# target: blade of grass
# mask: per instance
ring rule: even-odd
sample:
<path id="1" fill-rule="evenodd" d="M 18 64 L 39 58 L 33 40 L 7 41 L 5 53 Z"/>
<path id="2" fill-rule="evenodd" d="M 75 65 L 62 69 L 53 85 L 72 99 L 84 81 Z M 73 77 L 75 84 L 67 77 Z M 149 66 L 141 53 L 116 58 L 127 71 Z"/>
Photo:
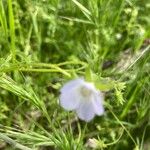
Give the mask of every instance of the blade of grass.
<path id="1" fill-rule="evenodd" d="M 16 58 L 16 53 L 15 38 L 15 28 L 14 17 L 12 5 L 12 0 L 8 0 L 7 3 L 8 1 L 8 7 L 9 19 L 9 23 L 10 35 L 11 45 L 10 50 L 12 55 L 12 59 L 13 63 L 15 62 Z"/>
<path id="2" fill-rule="evenodd" d="M 34 150 L 32 149 L 27 147 L 15 141 L 6 135 L 2 133 L 0 133 L 0 139 L 4 140 L 7 144 L 8 143 L 14 147 L 19 149 L 22 150 Z"/>
<path id="3" fill-rule="evenodd" d="M 72 2 L 74 2 L 83 13 L 90 21 L 92 20 L 91 17 L 91 12 L 89 10 L 76 0 L 72 0 Z"/>
<path id="4" fill-rule="evenodd" d="M 1 0 L 0 3 L 0 22 L 4 31 L 5 31 L 5 36 L 8 37 L 8 30 L 7 23 L 6 16 L 4 8 L 3 1 Z"/>

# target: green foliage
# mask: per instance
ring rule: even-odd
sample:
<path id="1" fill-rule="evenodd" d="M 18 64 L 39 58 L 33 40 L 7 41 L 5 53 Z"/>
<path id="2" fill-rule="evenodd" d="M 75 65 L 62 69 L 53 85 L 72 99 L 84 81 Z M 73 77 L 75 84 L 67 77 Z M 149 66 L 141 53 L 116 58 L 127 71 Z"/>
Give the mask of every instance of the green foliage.
<path id="1" fill-rule="evenodd" d="M 74 149 L 78 150 L 99 149 L 109 149 L 114 150 L 137 149 L 142 150 L 149 145 L 150 133 L 149 123 L 150 107 L 150 103 L 149 99 L 150 95 L 150 54 L 149 56 L 150 48 L 149 44 L 150 32 L 150 1 L 148 0 L 84 0 L 43 0 L 39 1 L 31 0 L 0 0 L 0 139 L 9 145 L 4 144 L 2 148 L 11 149 L 27 149 L 44 150 L 49 149 L 70 150 Z M 96 117 L 93 121 L 87 124 L 77 119 L 74 112 L 65 112 L 59 105 L 59 88 L 68 80 L 84 76 L 88 81 L 92 81 L 98 89 L 104 92 L 105 98 L 105 115 L 100 117 Z"/>
<path id="2" fill-rule="evenodd" d="M 7 106 L 4 102 L 0 101 L 0 120 L 7 119 L 7 115 L 6 114 L 9 110 Z"/>

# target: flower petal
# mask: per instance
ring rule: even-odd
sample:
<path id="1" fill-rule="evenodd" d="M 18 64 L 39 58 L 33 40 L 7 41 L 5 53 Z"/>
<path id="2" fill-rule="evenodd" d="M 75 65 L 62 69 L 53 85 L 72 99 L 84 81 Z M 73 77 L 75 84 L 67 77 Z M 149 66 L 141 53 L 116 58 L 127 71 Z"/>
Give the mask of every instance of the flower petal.
<path id="1" fill-rule="evenodd" d="M 67 94 L 69 90 L 71 90 L 77 86 L 81 85 L 84 81 L 82 78 L 77 78 L 79 79 L 72 80 L 68 82 L 62 87 L 60 91 L 63 93 L 66 92 Z"/>
<path id="2" fill-rule="evenodd" d="M 95 114 L 93 106 L 91 101 L 88 101 L 88 102 L 84 100 L 81 101 L 83 102 L 80 102 L 79 106 L 76 110 L 76 112 L 78 116 L 80 119 L 88 122 L 94 118 Z"/>
<path id="3" fill-rule="evenodd" d="M 102 93 L 98 91 L 97 93 L 94 93 L 93 98 L 92 102 L 93 100 L 93 106 L 96 114 L 98 115 L 102 115 L 104 112 L 103 101 L 103 97 Z"/>
<path id="4" fill-rule="evenodd" d="M 101 92 L 95 88 L 94 84 L 84 81 L 84 79 L 82 78 L 77 78 L 79 79 L 72 80 L 64 85 L 61 89 L 60 101 L 60 105 L 67 110 L 75 110 L 77 114 L 80 119 L 88 122 L 89 121 L 93 119 L 96 114 L 98 115 L 102 115 L 104 113 L 103 102 L 103 96 Z"/>
<path id="5" fill-rule="evenodd" d="M 69 90 L 61 93 L 60 98 L 60 104 L 64 109 L 69 110 L 73 110 L 78 107 L 80 99 L 80 98 L 76 90 L 75 89 L 73 90 Z"/>

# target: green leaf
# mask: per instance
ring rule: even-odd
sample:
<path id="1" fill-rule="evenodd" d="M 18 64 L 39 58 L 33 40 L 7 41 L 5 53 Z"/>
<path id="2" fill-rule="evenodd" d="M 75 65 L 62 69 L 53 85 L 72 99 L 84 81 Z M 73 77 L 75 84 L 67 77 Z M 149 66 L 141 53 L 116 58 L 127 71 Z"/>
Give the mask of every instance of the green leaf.
<path id="1" fill-rule="evenodd" d="M 90 82 L 94 81 L 92 79 L 92 72 L 90 68 L 88 67 L 87 66 L 85 73 L 85 80 L 89 82 Z"/>
<path id="2" fill-rule="evenodd" d="M 100 78 L 98 79 L 97 77 L 97 80 L 95 76 L 95 80 L 94 83 L 97 89 L 101 90 L 102 91 L 108 91 L 114 88 L 114 81 L 107 78 Z"/>

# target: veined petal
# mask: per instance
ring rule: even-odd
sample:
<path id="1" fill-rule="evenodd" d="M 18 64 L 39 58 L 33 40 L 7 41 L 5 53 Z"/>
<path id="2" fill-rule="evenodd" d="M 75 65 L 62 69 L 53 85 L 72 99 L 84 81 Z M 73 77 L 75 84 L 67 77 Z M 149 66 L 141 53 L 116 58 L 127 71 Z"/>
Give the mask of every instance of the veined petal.
<path id="1" fill-rule="evenodd" d="M 94 118 L 95 114 L 95 112 L 93 111 L 95 111 L 91 101 L 86 102 L 84 99 L 82 102 L 80 102 L 79 106 L 76 110 L 76 112 L 78 116 L 80 119 L 85 121 L 88 122 Z"/>
<path id="2" fill-rule="evenodd" d="M 96 94 L 95 92 L 92 98 L 93 105 L 95 112 L 95 114 L 100 115 L 102 115 L 104 113 L 103 100 L 103 96 L 101 92 L 99 90 Z"/>
<path id="3" fill-rule="evenodd" d="M 82 78 L 77 78 L 79 79 L 72 80 L 67 83 L 62 87 L 60 91 L 62 92 L 60 93 L 68 93 L 69 90 L 71 90 L 76 87 L 82 84 L 84 81 Z"/>
<path id="4" fill-rule="evenodd" d="M 80 98 L 78 94 L 76 89 L 72 90 L 69 90 L 61 93 L 60 98 L 60 104 L 64 109 L 69 110 L 73 110 L 77 108 L 79 104 L 80 100 Z"/>

